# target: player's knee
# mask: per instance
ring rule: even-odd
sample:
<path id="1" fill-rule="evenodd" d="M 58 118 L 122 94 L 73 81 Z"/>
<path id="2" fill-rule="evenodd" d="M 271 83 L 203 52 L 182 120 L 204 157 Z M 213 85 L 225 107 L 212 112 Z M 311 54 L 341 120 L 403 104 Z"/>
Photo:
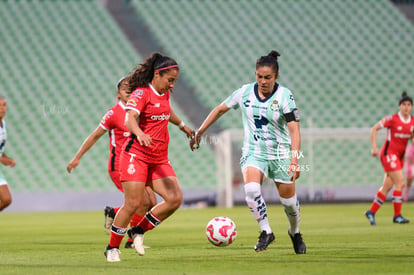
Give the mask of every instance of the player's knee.
<path id="1" fill-rule="evenodd" d="M 250 201 L 255 199 L 256 198 L 261 195 L 261 187 L 259 183 L 253 182 L 249 182 L 244 185 L 245 192 L 246 198 L 245 196 L 246 201 Z"/>
<path id="2" fill-rule="evenodd" d="M 182 193 L 180 192 L 175 192 L 171 194 L 165 199 L 168 204 L 169 204 L 171 209 L 177 209 L 179 208 L 181 204 L 183 199 L 182 197 Z"/>
<path id="3" fill-rule="evenodd" d="M 0 201 L 1 209 L 3 209 L 9 206 L 12 202 L 12 198 L 11 197 L 7 197 L 5 198 L 4 198 Z"/>
<path id="4" fill-rule="evenodd" d="M 147 197 L 141 202 L 143 203 L 139 204 L 139 208 L 142 209 L 149 210 L 151 207 L 151 203 L 149 198 Z"/>
<path id="5" fill-rule="evenodd" d="M 299 202 L 297 199 L 296 193 L 295 195 L 289 198 L 286 198 L 280 197 L 281 204 L 284 206 L 285 210 L 285 212 L 289 214 L 290 213 L 295 213 L 299 208 Z"/>
<path id="6" fill-rule="evenodd" d="M 139 208 L 141 204 L 142 203 L 138 200 L 136 199 L 126 200 L 125 201 L 123 208 L 124 211 L 130 214 L 135 213 Z"/>

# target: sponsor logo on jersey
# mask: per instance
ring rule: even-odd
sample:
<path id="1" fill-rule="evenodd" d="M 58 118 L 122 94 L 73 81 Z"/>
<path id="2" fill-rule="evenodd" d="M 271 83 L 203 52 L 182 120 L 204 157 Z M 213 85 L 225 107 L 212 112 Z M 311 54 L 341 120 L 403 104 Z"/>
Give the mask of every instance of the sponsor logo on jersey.
<path id="1" fill-rule="evenodd" d="M 397 133 L 396 133 L 393 135 L 397 138 L 404 138 L 402 139 L 406 138 L 407 139 L 411 137 L 411 134 Z"/>
<path id="2" fill-rule="evenodd" d="M 134 96 L 138 96 L 138 97 L 143 95 L 143 90 L 139 89 L 137 91 L 136 89 L 133 93 Z"/>
<path id="3" fill-rule="evenodd" d="M 136 101 L 134 99 L 130 99 L 127 101 L 127 105 L 131 105 L 135 107 L 137 106 Z"/>
<path id="4" fill-rule="evenodd" d="M 153 115 L 151 116 L 151 120 L 169 120 L 170 116 L 169 114 L 167 115 L 166 116 L 163 112 L 161 115 Z"/>
<path id="5" fill-rule="evenodd" d="M 263 126 L 268 124 L 269 122 L 269 121 L 266 117 L 259 115 L 261 116 L 254 115 L 254 120 L 255 126 L 257 129 L 261 129 L 262 127 Z"/>

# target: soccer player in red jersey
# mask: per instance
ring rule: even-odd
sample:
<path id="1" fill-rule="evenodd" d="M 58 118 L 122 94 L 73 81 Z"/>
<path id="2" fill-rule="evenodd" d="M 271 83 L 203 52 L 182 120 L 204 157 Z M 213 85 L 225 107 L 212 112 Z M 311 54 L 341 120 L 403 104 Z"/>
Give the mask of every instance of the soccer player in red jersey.
<path id="1" fill-rule="evenodd" d="M 405 183 L 403 174 L 404 158 L 407 144 L 413 133 L 414 127 L 414 118 L 411 114 L 413 103 L 412 98 L 408 96 L 404 91 L 399 102 L 399 112 L 393 115 L 385 117 L 377 123 L 371 129 L 371 134 L 372 156 L 377 157 L 379 156 L 385 173 L 384 180 L 382 186 L 378 191 L 374 199 L 370 209 L 364 213 L 372 225 L 376 225 L 375 218 L 375 214 L 386 199 L 386 196 L 393 186 L 392 200 L 394 208 L 394 214 L 393 223 L 405 224 L 410 221 L 401 215 L 402 197 L 402 191 Z M 377 131 L 383 128 L 387 128 L 387 137 L 380 153 L 377 148 L 376 135 Z"/>
<path id="2" fill-rule="evenodd" d="M 154 53 L 132 71 L 129 77 L 129 85 L 132 93 L 126 105 L 126 111 L 125 124 L 131 133 L 131 135 L 123 146 L 120 159 L 120 172 L 121 180 L 124 191 L 124 204 L 116 215 L 112 227 L 109 243 L 104 253 L 108 262 L 115 262 L 120 261 L 119 252 L 119 247 L 122 240 L 127 231 L 128 222 L 142 202 L 145 194 L 145 185 L 151 186 L 154 191 L 162 197 L 163 201 L 154 206 L 137 225 L 128 230 L 129 237 L 133 239 L 135 248 L 139 255 L 144 255 L 143 238 L 145 232 L 154 228 L 176 211 L 182 203 L 182 193 L 177 178 L 168 158 L 168 147 L 169 143 L 168 122 L 175 124 L 190 138 L 195 131 L 186 126 L 170 107 L 170 91 L 173 87 L 179 75 L 179 67 L 175 60 L 169 57 Z"/>
<path id="3" fill-rule="evenodd" d="M 121 78 L 117 84 L 117 104 L 110 109 L 103 117 L 98 127 L 86 138 L 73 158 L 67 166 L 67 170 L 69 173 L 78 166 L 82 157 L 105 133 L 109 133 L 109 144 L 110 154 L 108 164 L 108 172 L 113 182 L 120 191 L 123 192 L 122 184 L 121 184 L 119 172 L 119 158 L 123 144 L 130 135 L 130 132 L 124 124 L 125 118 L 125 105 L 131 93 L 129 89 L 127 78 Z M 147 188 L 147 195 L 137 212 L 131 219 L 131 226 L 136 225 L 141 219 L 143 214 L 154 205 L 156 204 L 156 198 L 154 193 L 151 188 Z M 109 235 L 114 216 L 120 207 L 115 208 L 109 207 L 105 207 L 105 230 Z M 124 247 L 132 247 L 132 240 L 129 240 Z M 138 213 L 142 213 L 142 215 L 136 214 Z"/>
<path id="4" fill-rule="evenodd" d="M 410 188 L 412 184 L 414 177 L 414 136 L 411 137 L 411 142 L 408 146 L 406 150 L 406 161 L 404 169 L 405 171 L 406 183 L 404 193 L 404 201 L 407 202 L 409 198 Z"/>

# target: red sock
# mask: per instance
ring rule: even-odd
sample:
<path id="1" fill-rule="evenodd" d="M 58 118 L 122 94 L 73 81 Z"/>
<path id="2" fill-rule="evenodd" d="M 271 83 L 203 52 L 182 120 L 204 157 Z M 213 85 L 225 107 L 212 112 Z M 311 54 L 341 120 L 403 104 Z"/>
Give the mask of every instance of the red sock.
<path id="1" fill-rule="evenodd" d="M 381 206 L 384 202 L 386 200 L 386 196 L 382 193 L 379 191 L 378 191 L 374 199 L 369 212 L 376 213 Z"/>
<path id="2" fill-rule="evenodd" d="M 132 227 L 138 224 L 144 217 L 140 215 L 136 214 L 134 214 L 131 220 L 130 225 Z"/>
<path id="3" fill-rule="evenodd" d="M 392 201 L 394 208 L 394 217 L 395 217 L 401 214 L 402 200 L 402 191 L 400 191 L 394 190 L 392 194 L 392 198 L 393 197 Z"/>
<path id="4" fill-rule="evenodd" d="M 123 238 L 127 231 L 127 228 L 118 227 L 113 224 L 112 227 L 110 239 L 109 244 L 109 246 L 114 247 L 119 247 L 121 243 Z"/>
<path id="5" fill-rule="evenodd" d="M 145 215 L 145 216 L 138 224 L 139 227 L 145 232 L 149 230 L 151 230 L 157 226 L 163 221 L 157 217 L 150 211 Z"/>
<path id="6" fill-rule="evenodd" d="M 115 208 L 114 209 L 115 214 L 118 212 L 121 207 L 120 205 L 119 207 Z"/>

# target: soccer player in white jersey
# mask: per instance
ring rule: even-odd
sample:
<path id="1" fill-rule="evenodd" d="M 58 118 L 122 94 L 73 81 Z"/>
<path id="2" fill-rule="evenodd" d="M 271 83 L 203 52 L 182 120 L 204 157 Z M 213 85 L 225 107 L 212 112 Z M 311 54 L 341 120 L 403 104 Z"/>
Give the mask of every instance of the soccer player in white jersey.
<path id="1" fill-rule="evenodd" d="M 14 167 L 16 163 L 13 159 L 8 157 L 4 152 L 7 138 L 6 125 L 4 118 L 6 114 L 7 110 L 7 103 L 5 97 L 0 96 L 0 161 L 3 165 L 7 166 Z M 0 171 L 0 212 L 11 204 L 12 200 L 11 194 L 6 179 Z"/>
<path id="2" fill-rule="evenodd" d="M 261 232 L 259 239 L 254 248 L 257 252 L 266 250 L 269 244 L 275 241 L 275 237 L 269 224 L 265 201 L 261 193 L 261 186 L 265 178 L 265 171 L 268 171 L 267 176 L 273 180 L 279 192 L 281 202 L 284 207 L 290 226 L 288 233 L 292 241 L 296 254 L 306 254 L 306 247 L 299 230 L 300 217 L 299 202 L 296 195 L 295 186 L 295 179 L 299 178 L 298 160 L 300 145 L 300 133 L 298 113 L 294 99 L 290 90 L 276 82 L 279 74 L 278 58 L 280 54 L 276 51 L 271 51 L 268 55 L 260 57 L 256 63 L 256 82 L 244 85 L 237 90 L 222 103 L 213 109 L 204 121 L 190 142 L 191 150 L 198 148 L 203 134 L 218 118 L 232 108 L 241 108 L 244 131 L 244 140 L 240 162 L 244 181 L 245 197 L 248 207 L 259 225 Z"/>

